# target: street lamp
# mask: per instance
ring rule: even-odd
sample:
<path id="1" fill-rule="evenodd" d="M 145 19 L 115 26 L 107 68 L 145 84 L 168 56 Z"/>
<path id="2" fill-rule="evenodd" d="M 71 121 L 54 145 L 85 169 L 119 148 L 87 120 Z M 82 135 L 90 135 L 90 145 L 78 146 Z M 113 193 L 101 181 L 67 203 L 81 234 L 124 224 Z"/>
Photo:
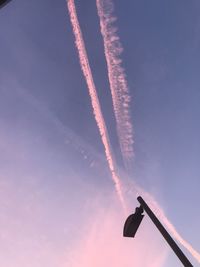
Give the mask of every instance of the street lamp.
<path id="1" fill-rule="evenodd" d="M 134 237 L 139 227 L 144 216 L 143 214 L 142 214 L 144 210 L 143 210 L 142 206 L 135 208 L 135 213 L 130 215 L 127 219 L 125 223 L 123 232 L 123 236 L 128 237 Z"/>
<path id="2" fill-rule="evenodd" d="M 157 228 L 163 236 L 174 252 L 180 260 L 185 267 L 193 267 L 193 266 L 178 246 L 172 238 L 152 211 L 148 206 L 141 196 L 140 196 L 136 199 L 140 202 L 140 207 L 136 208 L 136 209 L 135 213 L 130 215 L 126 220 L 125 225 L 124 223 L 123 236 L 126 237 L 134 237 L 144 216 L 143 211 L 145 210 L 146 212 Z"/>

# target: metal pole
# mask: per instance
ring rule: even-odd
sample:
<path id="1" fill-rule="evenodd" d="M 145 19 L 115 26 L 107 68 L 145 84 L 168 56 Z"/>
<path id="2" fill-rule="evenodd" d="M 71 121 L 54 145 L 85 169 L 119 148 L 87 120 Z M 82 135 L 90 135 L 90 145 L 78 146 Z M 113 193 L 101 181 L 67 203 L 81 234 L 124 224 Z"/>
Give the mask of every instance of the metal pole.
<path id="1" fill-rule="evenodd" d="M 142 198 L 140 195 L 137 199 L 143 208 L 149 216 L 160 232 L 163 236 L 174 252 L 180 260 L 185 267 L 193 267 L 193 266 L 187 258 L 182 251 L 175 242 L 170 235 L 166 230 L 158 219 Z"/>

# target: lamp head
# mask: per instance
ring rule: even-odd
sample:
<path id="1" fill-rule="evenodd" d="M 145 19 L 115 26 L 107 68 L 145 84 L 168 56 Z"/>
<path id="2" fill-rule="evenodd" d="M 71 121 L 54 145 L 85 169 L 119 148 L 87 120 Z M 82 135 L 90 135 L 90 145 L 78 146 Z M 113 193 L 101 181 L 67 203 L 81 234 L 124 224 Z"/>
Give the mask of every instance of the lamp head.
<path id="1" fill-rule="evenodd" d="M 140 205 L 140 207 L 137 207 L 134 214 L 131 214 L 126 220 L 125 225 L 124 223 L 123 236 L 126 237 L 134 237 L 141 222 L 144 216 L 142 213 L 143 213 L 143 209 Z"/>

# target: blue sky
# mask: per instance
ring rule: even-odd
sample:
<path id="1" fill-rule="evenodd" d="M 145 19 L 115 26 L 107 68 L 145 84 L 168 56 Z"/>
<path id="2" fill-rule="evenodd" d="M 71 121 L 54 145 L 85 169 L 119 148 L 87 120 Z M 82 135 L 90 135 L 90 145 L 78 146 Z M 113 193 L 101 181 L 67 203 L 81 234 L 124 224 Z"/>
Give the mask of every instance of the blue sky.
<path id="1" fill-rule="evenodd" d="M 121 235 L 121 225 L 124 219 L 117 200 L 98 130 L 94 118 L 86 84 L 80 67 L 71 26 L 65 1 L 44 0 L 38 1 L 13 0 L 0 11 L 0 152 L 0 205 L 2 210 L 0 220 L 0 249 L 3 253 L 0 257 L 0 264 L 5 267 L 76 266 L 87 265 L 87 259 L 79 258 L 87 241 L 87 234 L 90 228 L 94 228 L 100 218 L 107 218 L 102 226 L 104 233 L 109 232 L 109 220 L 120 219 L 112 235 Z M 200 239 L 198 231 L 200 221 L 199 208 L 200 142 L 199 106 L 200 98 L 200 65 L 200 20 L 199 16 L 200 4 L 198 0 L 186 1 L 135 0 L 127 1 L 114 0 L 117 31 L 124 49 L 122 57 L 131 96 L 130 109 L 134 131 L 134 158 L 129 179 L 137 183 L 154 196 L 182 236 L 200 252 Z M 82 1 L 76 0 L 77 11 L 104 117 L 107 124 L 113 150 L 123 179 L 127 176 L 123 167 L 112 105 L 103 47 L 95 1 L 89 0 Z M 165 259 L 159 266 L 178 266 L 178 261 L 146 217 L 143 229 L 147 236 L 142 231 L 138 232 L 139 248 L 135 245 L 134 240 L 122 242 L 131 251 L 146 250 L 147 242 L 155 240 L 155 256 L 158 248 L 167 253 Z M 98 236 L 94 230 L 91 240 L 98 239 L 96 251 L 102 248 L 102 236 Z M 140 256 L 137 260 L 137 266 L 150 266 Z M 133 211 L 136 204 L 134 196 L 130 196 Z M 183 249 L 193 263 L 197 265 L 196 261 Z M 131 266 L 132 261 L 127 259 L 126 266 Z M 123 256 L 118 262 L 123 266 Z M 109 242 L 105 234 L 104 243 Z M 74 256 L 78 262 L 72 264 Z M 152 260 L 147 254 L 147 259 Z"/>

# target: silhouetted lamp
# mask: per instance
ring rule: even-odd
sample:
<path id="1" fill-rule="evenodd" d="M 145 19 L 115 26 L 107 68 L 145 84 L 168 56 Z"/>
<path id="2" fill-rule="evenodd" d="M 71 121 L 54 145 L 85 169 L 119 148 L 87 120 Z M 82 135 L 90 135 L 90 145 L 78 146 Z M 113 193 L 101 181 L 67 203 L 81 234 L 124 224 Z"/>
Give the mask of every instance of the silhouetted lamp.
<path id="1" fill-rule="evenodd" d="M 124 225 L 123 236 L 126 237 L 134 237 L 139 227 L 144 216 L 143 214 L 143 210 L 142 206 L 138 207 L 137 207 L 134 214 L 131 214 L 127 219 Z"/>
<path id="2" fill-rule="evenodd" d="M 134 237 L 139 227 L 144 216 L 143 213 L 145 211 L 157 228 L 170 246 L 174 252 L 183 264 L 186 267 L 193 267 L 193 266 L 181 250 L 167 231 L 146 203 L 140 195 L 137 199 L 140 204 L 140 207 L 137 207 L 134 214 L 131 214 L 126 220 L 124 225 L 123 234 L 124 237 Z"/>

